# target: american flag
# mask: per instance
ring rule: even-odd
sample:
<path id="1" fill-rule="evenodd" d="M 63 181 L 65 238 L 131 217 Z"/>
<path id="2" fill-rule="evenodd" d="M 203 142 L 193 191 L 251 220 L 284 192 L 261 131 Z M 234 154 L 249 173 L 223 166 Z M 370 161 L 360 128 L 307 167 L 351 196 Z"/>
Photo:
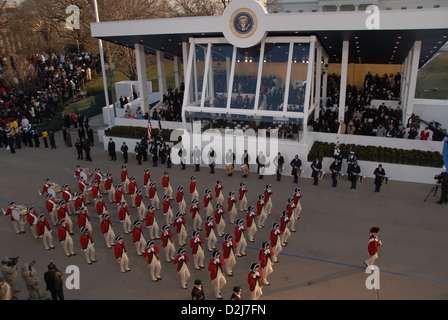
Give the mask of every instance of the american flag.
<path id="1" fill-rule="evenodd" d="M 148 140 L 151 140 L 151 134 L 152 128 L 151 121 L 152 120 L 148 119 L 148 128 L 147 130 Z"/>

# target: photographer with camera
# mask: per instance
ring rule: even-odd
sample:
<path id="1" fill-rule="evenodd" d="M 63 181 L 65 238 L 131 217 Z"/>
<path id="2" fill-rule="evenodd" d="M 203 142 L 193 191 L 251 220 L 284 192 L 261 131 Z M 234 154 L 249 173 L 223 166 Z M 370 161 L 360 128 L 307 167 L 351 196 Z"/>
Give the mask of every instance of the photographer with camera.
<path id="1" fill-rule="evenodd" d="M 41 300 L 45 297 L 44 296 L 41 292 L 40 287 L 40 282 L 38 277 L 37 276 L 37 272 L 35 268 L 32 266 L 34 265 L 36 261 L 34 260 L 29 264 L 23 264 L 21 272 L 21 275 L 26 285 L 26 287 L 29 293 L 29 297 L 28 300 Z"/>
<path id="2" fill-rule="evenodd" d="M 13 257 L 11 258 L 7 257 L 3 257 L 2 262 L 2 274 L 5 280 L 5 282 L 9 284 L 11 288 L 12 295 L 20 291 L 15 289 L 16 286 L 17 270 L 18 257 Z"/>
<path id="3" fill-rule="evenodd" d="M 439 201 L 436 203 L 440 204 L 444 204 L 443 203 L 447 204 L 448 202 L 448 173 L 445 171 L 440 174 L 435 176 L 434 179 L 438 181 L 436 182 L 441 185 L 441 197 Z"/>

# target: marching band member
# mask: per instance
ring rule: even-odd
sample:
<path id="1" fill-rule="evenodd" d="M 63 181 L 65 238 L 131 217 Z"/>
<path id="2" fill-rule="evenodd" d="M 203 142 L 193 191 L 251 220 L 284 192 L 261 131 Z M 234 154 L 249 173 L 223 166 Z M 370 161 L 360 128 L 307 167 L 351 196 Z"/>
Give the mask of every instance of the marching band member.
<path id="1" fill-rule="evenodd" d="M 212 285 L 214 290 L 214 294 L 216 299 L 222 299 L 222 297 L 220 291 L 222 287 L 226 284 L 226 280 L 222 270 L 222 266 L 223 266 L 227 263 L 221 258 L 219 250 L 215 250 L 212 254 L 212 257 L 209 263 L 208 269 L 210 272 L 210 277 Z"/>
<path id="2" fill-rule="evenodd" d="M 210 252 L 217 248 L 215 247 L 217 240 L 214 230 L 216 227 L 215 222 L 214 224 L 213 218 L 212 216 L 208 216 L 206 219 L 205 227 L 207 243 L 208 251 Z"/>
<path id="3" fill-rule="evenodd" d="M 168 171 L 165 171 L 162 180 L 162 186 L 164 191 L 164 195 L 169 195 L 170 199 L 173 199 L 173 192 L 170 181 L 170 175 Z"/>
<path id="4" fill-rule="evenodd" d="M 137 253 L 138 256 L 142 256 L 145 251 L 146 240 L 145 240 L 141 223 L 139 220 L 135 220 L 133 224 L 133 228 L 132 233 L 133 241 L 136 247 Z"/>
<path id="5" fill-rule="evenodd" d="M 337 187 L 338 177 L 339 174 L 342 168 L 342 164 L 337 157 L 333 162 L 330 167 L 330 169 L 332 173 L 332 187 Z"/>
<path id="6" fill-rule="evenodd" d="M 194 199 L 199 200 L 199 194 L 197 190 L 196 183 L 196 177 L 194 176 L 193 175 L 190 179 L 190 194 L 192 202 Z"/>
<path id="7" fill-rule="evenodd" d="M 117 261 L 119 262 L 120 270 L 123 274 L 124 273 L 132 270 L 128 267 L 129 261 L 125 244 L 122 236 L 120 235 L 119 235 L 114 238 L 114 254 Z"/>
<path id="8" fill-rule="evenodd" d="M 254 235 L 258 229 L 257 228 L 255 220 L 256 218 L 256 214 L 253 206 L 250 206 L 248 209 L 246 216 L 246 223 L 248 234 L 248 241 L 250 242 L 254 242 Z"/>
<path id="9" fill-rule="evenodd" d="M 173 263 L 176 265 L 177 263 L 177 271 L 180 277 L 181 285 L 182 289 L 187 289 L 187 282 L 190 277 L 190 273 L 188 268 L 187 263 L 189 259 L 184 248 L 179 248 L 177 253 L 177 257 L 175 259 Z"/>
<path id="10" fill-rule="evenodd" d="M 66 255 L 68 257 L 76 255 L 73 250 L 73 240 L 71 236 L 71 234 L 73 234 L 69 225 L 66 221 L 67 220 L 63 218 L 59 220 L 58 235 L 59 242 L 63 245 L 63 248 Z"/>
<path id="11" fill-rule="evenodd" d="M 289 229 L 288 226 L 289 222 L 290 224 L 290 220 L 288 211 L 284 211 L 282 212 L 282 216 L 280 219 L 280 223 L 281 241 L 281 245 L 283 246 L 287 246 L 287 241 L 289 238 L 291 234 Z"/>
<path id="12" fill-rule="evenodd" d="M 108 193 L 108 200 L 110 203 L 114 203 L 114 197 L 115 191 L 113 178 L 111 173 L 107 173 L 106 178 L 106 182 L 105 180 L 104 185 L 107 195 Z"/>
<path id="13" fill-rule="evenodd" d="M 157 191 L 156 186 L 156 185 L 153 181 L 152 183 L 151 181 L 150 186 L 148 193 L 148 196 L 150 200 L 151 205 L 157 210 L 161 209 L 159 207 L 160 202 Z"/>
<path id="14" fill-rule="evenodd" d="M 213 211 L 212 203 L 213 197 L 210 189 L 208 189 L 205 191 L 204 200 L 204 207 L 206 211 L 206 217 L 211 216 Z"/>
<path id="15" fill-rule="evenodd" d="M 103 174 L 101 173 L 101 169 L 99 168 L 95 168 L 95 173 L 94 178 L 97 182 L 98 180 L 99 188 L 101 193 L 106 193 L 104 182 Z"/>
<path id="16" fill-rule="evenodd" d="M 137 213 L 140 220 L 141 221 L 145 220 L 145 216 L 147 209 L 143 201 L 143 194 L 141 189 L 140 189 L 138 190 L 137 190 L 135 198 L 135 206 L 137 209 Z"/>
<path id="17" fill-rule="evenodd" d="M 249 287 L 251 294 L 251 300 L 258 300 L 261 296 L 263 294 L 262 289 L 262 283 L 263 275 L 260 270 L 260 265 L 257 263 L 252 263 L 251 266 L 251 270 L 248 276 L 248 281 Z"/>
<path id="18" fill-rule="evenodd" d="M 44 179 L 45 183 L 43 186 L 42 191 L 41 190 L 40 195 L 42 195 L 46 194 L 49 188 L 53 185 L 50 179 L 48 178 L 46 178 Z"/>
<path id="19" fill-rule="evenodd" d="M 224 217 L 225 211 L 222 205 L 218 203 L 216 206 L 216 209 L 214 214 L 214 218 L 216 222 L 217 229 L 217 233 L 219 237 L 223 236 L 225 227 L 226 225 Z"/>
<path id="20" fill-rule="evenodd" d="M 76 212 L 79 212 L 77 211 L 81 209 L 79 208 L 87 208 L 87 204 L 86 203 L 85 198 L 81 192 L 76 192 L 74 195 L 74 207 Z"/>
<path id="21" fill-rule="evenodd" d="M 146 221 L 146 225 L 149 229 L 149 236 L 151 240 L 155 239 L 159 239 L 158 232 L 159 228 L 155 215 L 155 210 L 154 206 L 150 205 L 147 210 L 145 219 Z"/>
<path id="22" fill-rule="evenodd" d="M 224 188 L 222 184 L 222 180 L 218 180 L 215 186 L 215 193 L 216 203 L 219 204 L 223 204 L 224 200 L 223 191 Z"/>
<path id="23" fill-rule="evenodd" d="M 162 230 L 161 237 L 162 243 L 164 250 L 166 262 L 170 262 L 174 260 L 175 249 L 174 244 L 172 239 L 173 235 L 168 225 L 164 225 L 163 227 L 162 225 Z"/>
<path id="24" fill-rule="evenodd" d="M 88 188 L 88 185 L 86 181 L 81 177 L 80 177 L 78 181 L 78 188 L 81 193 L 85 199 L 87 204 L 90 204 Z"/>
<path id="25" fill-rule="evenodd" d="M 357 179 L 358 175 L 361 173 L 361 169 L 357 162 L 358 161 L 355 161 L 352 167 L 351 172 L 351 189 L 356 189 Z"/>
<path id="26" fill-rule="evenodd" d="M 370 234 L 368 248 L 369 258 L 363 262 L 368 267 L 374 264 L 375 260 L 378 259 L 378 255 L 379 249 L 382 244 L 381 240 L 379 240 L 379 234 L 381 230 L 382 229 L 376 226 L 371 228 L 370 229 Z"/>
<path id="27" fill-rule="evenodd" d="M 245 182 L 240 182 L 239 195 L 240 206 L 239 210 L 242 211 L 247 211 L 247 200 L 246 193 L 248 192 Z"/>
<path id="28" fill-rule="evenodd" d="M 131 197 L 131 204 L 134 209 L 135 205 L 135 201 L 136 193 L 138 189 L 135 177 L 131 177 L 130 180 L 130 182 L 128 186 L 128 193 Z"/>
<path id="29" fill-rule="evenodd" d="M 101 194 L 99 194 L 95 199 L 96 204 L 95 205 L 96 211 L 98 216 L 102 215 L 103 213 L 108 212 L 105 201 L 104 200 Z"/>
<path id="30" fill-rule="evenodd" d="M 80 231 L 81 231 L 80 242 L 82 250 L 84 253 L 85 258 L 87 264 L 91 264 L 98 261 L 95 259 L 95 255 L 94 242 L 90 232 L 87 227 L 82 227 Z"/>
<path id="31" fill-rule="evenodd" d="M 350 151 L 350 153 L 347 159 L 347 168 L 348 180 L 351 181 L 352 181 L 352 173 L 353 167 L 355 163 L 357 160 L 356 156 L 355 156 L 353 151 Z"/>
<path id="32" fill-rule="evenodd" d="M 47 194 L 46 197 L 46 205 L 45 205 L 48 212 L 53 225 L 56 226 L 57 224 L 57 200 L 49 194 Z"/>
<path id="33" fill-rule="evenodd" d="M 301 188 L 296 188 L 294 192 L 293 198 L 293 202 L 294 202 L 296 208 L 294 213 L 295 217 L 296 220 L 300 218 L 300 215 L 302 211 L 301 200 L 303 197 L 301 193 L 300 194 Z"/>
<path id="34" fill-rule="evenodd" d="M 115 196 L 114 194 L 115 202 L 118 206 L 119 205 L 123 202 L 126 202 L 124 195 L 124 194 L 121 183 L 120 185 L 119 183 L 115 188 Z"/>
<path id="35" fill-rule="evenodd" d="M 73 214 L 77 211 L 76 210 L 74 206 L 74 200 L 73 202 L 74 195 L 72 191 L 67 184 L 65 184 L 61 187 L 63 188 L 62 197 L 62 198 L 66 203 L 68 207 L 70 212 Z"/>
<path id="36" fill-rule="evenodd" d="M 246 256 L 245 250 L 247 246 L 246 238 L 245 233 L 247 230 L 242 219 L 238 219 L 236 224 L 234 234 L 235 232 L 235 240 L 237 244 L 236 253 L 236 257 Z"/>
<path id="37" fill-rule="evenodd" d="M 46 251 L 47 250 L 54 249 L 53 240 L 51 233 L 51 228 L 48 222 L 48 221 L 42 213 L 38 217 L 38 222 L 36 227 L 38 236 L 40 238 L 42 238 L 44 247 Z"/>
<path id="38" fill-rule="evenodd" d="M 124 165 L 120 168 L 122 168 L 120 175 L 121 180 L 121 184 L 123 187 L 123 191 L 125 191 L 125 193 L 128 189 L 128 187 L 130 180 L 129 182 L 129 177 L 126 165 Z"/>
<path id="39" fill-rule="evenodd" d="M 109 213 L 103 213 L 101 216 L 100 227 L 102 235 L 103 234 L 106 244 L 107 248 L 111 248 L 114 242 L 115 234 L 113 228 L 112 223 L 109 216 Z"/>
<path id="40" fill-rule="evenodd" d="M 148 198 L 149 196 L 149 191 L 151 182 L 151 178 L 150 171 L 147 167 L 144 172 L 144 180 L 145 194 Z"/>
<path id="41" fill-rule="evenodd" d="M 272 261 L 274 262 L 278 262 L 278 257 L 277 259 L 278 254 L 282 251 L 281 240 L 280 236 L 281 238 L 280 224 L 276 223 L 274 223 L 272 229 L 270 233 L 270 243 L 272 250 L 274 254 Z"/>
<path id="42" fill-rule="evenodd" d="M 77 217 L 78 227 L 81 229 L 85 227 L 90 232 L 92 232 L 91 220 L 86 207 L 80 207 L 77 211 Z"/>
<path id="43" fill-rule="evenodd" d="M 265 210 L 267 215 L 271 215 L 272 213 L 272 206 L 273 208 L 272 200 L 273 190 L 272 192 L 271 185 L 269 184 L 265 187 L 264 196 L 265 206 Z"/>
<path id="44" fill-rule="evenodd" d="M 13 211 L 15 208 L 16 207 L 15 202 L 12 201 L 8 203 L 10 205 L 9 206 L 5 214 L 6 216 L 11 215 L 10 220 L 17 235 L 18 234 L 25 233 L 24 229 L 24 225 L 20 217 L 18 218 L 20 219 L 16 219 L 13 214 Z"/>
<path id="45" fill-rule="evenodd" d="M 383 178 L 386 174 L 381 164 L 379 164 L 377 168 L 374 171 L 375 178 L 374 182 L 375 186 L 375 192 L 380 192 L 381 187 Z"/>
<path id="46" fill-rule="evenodd" d="M 121 223 L 122 223 L 123 229 L 125 234 L 127 234 L 131 233 L 131 223 L 129 210 L 127 205 L 124 201 L 119 204 L 120 205 L 119 210 L 118 216 Z"/>
<path id="47" fill-rule="evenodd" d="M 270 247 L 269 242 L 262 242 L 262 247 L 259 253 L 260 267 L 264 276 L 263 279 L 263 285 L 267 285 L 271 284 L 267 281 L 267 276 L 273 272 L 273 265 L 272 258 L 274 255 L 274 253 Z"/>
<path id="48" fill-rule="evenodd" d="M 257 209 L 256 213 L 257 217 L 257 227 L 260 229 L 264 227 L 264 223 L 266 222 L 267 218 L 267 216 L 265 208 L 265 202 L 264 195 L 260 195 L 258 198 L 257 204 Z"/>
<path id="49" fill-rule="evenodd" d="M 237 199 L 236 199 L 234 191 L 231 191 L 229 194 L 228 201 L 227 199 L 228 205 L 229 221 L 232 225 L 234 223 L 236 218 L 237 212 L 236 205 Z"/>
<path id="50" fill-rule="evenodd" d="M 320 162 L 319 158 L 317 158 L 312 162 L 311 166 L 312 172 L 312 177 L 314 180 L 313 186 L 314 185 L 318 186 L 318 180 L 319 180 L 318 176 L 320 171 L 321 171 L 322 167 L 322 163 Z"/>
<path id="51" fill-rule="evenodd" d="M 295 215 L 296 207 L 293 198 L 289 198 L 288 201 L 286 208 L 286 210 L 288 213 L 288 218 L 289 220 L 288 227 L 290 231 L 295 232 L 295 219 L 296 221 Z"/>
<path id="52" fill-rule="evenodd" d="M 193 229 L 196 230 L 202 230 L 201 227 L 202 223 L 202 219 L 200 215 L 200 207 L 199 202 L 197 199 L 193 199 L 192 202 L 192 204 L 190 208 L 190 212 L 192 216 L 193 225 Z"/>
<path id="53" fill-rule="evenodd" d="M 160 259 L 159 258 L 157 254 L 160 252 L 159 248 L 156 246 L 153 240 L 151 240 L 146 243 L 146 248 L 145 252 L 143 256 L 147 260 L 148 268 L 149 266 L 152 281 L 157 282 L 157 281 L 162 279 L 160 275 L 161 267 Z"/>
<path id="54" fill-rule="evenodd" d="M 77 179 L 79 179 L 80 175 L 80 174 L 83 170 L 83 168 L 81 168 L 81 167 L 79 164 L 75 166 L 74 178 L 75 177 Z"/>
<path id="55" fill-rule="evenodd" d="M 223 257 L 225 262 L 226 270 L 226 275 L 231 276 L 233 276 L 233 272 L 232 270 L 233 268 L 236 264 L 235 249 L 237 245 L 233 238 L 230 234 L 226 234 L 224 238 L 223 247 Z"/>
<path id="56" fill-rule="evenodd" d="M 99 181 L 95 180 L 91 183 L 93 183 L 93 185 L 91 189 L 91 195 L 94 200 L 101 194 L 100 188 Z"/>
<path id="57" fill-rule="evenodd" d="M 73 231 L 73 223 L 71 219 L 71 214 L 69 210 L 68 209 L 67 205 L 64 200 L 60 200 L 62 201 L 59 201 L 58 214 L 58 218 L 59 224 L 61 219 L 64 219 L 67 224 L 69 225 L 71 231 L 72 229 Z"/>
<path id="58" fill-rule="evenodd" d="M 165 215 L 167 225 L 171 225 L 173 220 L 174 216 L 172 209 L 172 204 L 171 206 L 170 198 L 168 194 L 166 194 L 165 196 L 164 194 L 163 211 L 163 215 Z"/>
<path id="59" fill-rule="evenodd" d="M 178 205 L 179 212 L 185 213 L 186 204 L 185 202 L 183 190 L 183 186 L 180 186 L 177 188 L 176 201 Z"/>
<path id="60" fill-rule="evenodd" d="M 199 231 L 194 231 L 192 237 L 190 241 L 190 247 L 192 250 L 193 257 L 194 267 L 197 270 L 201 270 L 199 269 L 204 268 L 204 257 L 205 259 L 204 251 L 201 245 L 205 242 L 204 241 L 201 237 Z"/>
<path id="61" fill-rule="evenodd" d="M 179 246 L 183 246 L 187 243 L 186 242 L 187 235 L 185 226 L 186 222 L 182 212 L 178 212 L 174 220 L 173 225 L 176 229 L 177 237 Z"/>
<path id="62" fill-rule="evenodd" d="M 27 214 L 26 219 L 29 224 L 33 236 L 36 240 L 38 238 L 37 231 L 38 214 L 34 208 L 33 206 L 29 206 L 28 208 L 27 206 Z"/>

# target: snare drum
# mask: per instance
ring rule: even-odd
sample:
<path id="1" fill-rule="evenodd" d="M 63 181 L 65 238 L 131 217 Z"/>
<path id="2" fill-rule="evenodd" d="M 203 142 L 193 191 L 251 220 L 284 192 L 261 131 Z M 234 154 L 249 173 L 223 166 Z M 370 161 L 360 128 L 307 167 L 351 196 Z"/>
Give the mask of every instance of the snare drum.
<path id="1" fill-rule="evenodd" d="M 86 172 L 82 171 L 81 171 L 79 175 L 79 176 L 85 180 L 86 181 L 87 181 L 88 177 Z"/>
<path id="2" fill-rule="evenodd" d="M 321 180 L 323 177 L 323 171 L 319 171 L 317 175 L 317 178 Z"/>
<path id="3" fill-rule="evenodd" d="M 363 182 L 363 176 L 359 175 L 356 177 L 356 182 L 360 184 Z"/>
<path id="4" fill-rule="evenodd" d="M 382 185 L 387 185 L 388 183 L 388 179 L 390 178 L 384 177 L 382 179 L 382 183 L 381 181 Z"/>
<path id="5" fill-rule="evenodd" d="M 93 198 L 93 187 L 91 187 L 87 189 L 88 193 L 90 196 L 91 197 Z"/>
<path id="6" fill-rule="evenodd" d="M 234 172 L 234 169 L 233 164 L 227 164 L 226 167 L 227 173 L 230 174 Z"/>
<path id="7" fill-rule="evenodd" d="M 15 220 L 17 221 L 26 216 L 28 212 L 27 207 L 22 205 L 18 205 L 20 206 L 15 206 L 12 210 L 12 215 L 14 219 Z"/>
<path id="8" fill-rule="evenodd" d="M 341 173 L 337 173 L 336 175 L 336 179 L 337 181 L 341 181 L 342 175 Z"/>
<path id="9" fill-rule="evenodd" d="M 249 169 L 248 165 L 244 164 L 242 165 L 241 166 L 241 170 L 244 175 L 247 175 L 249 173 Z"/>

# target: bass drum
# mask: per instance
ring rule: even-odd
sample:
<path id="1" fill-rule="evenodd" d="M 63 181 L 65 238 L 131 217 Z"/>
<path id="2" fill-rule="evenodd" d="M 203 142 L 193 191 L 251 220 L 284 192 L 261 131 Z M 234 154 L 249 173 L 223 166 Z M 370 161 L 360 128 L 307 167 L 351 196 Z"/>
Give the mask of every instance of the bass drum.
<path id="1" fill-rule="evenodd" d="M 19 220 L 23 217 L 27 215 L 27 208 L 24 206 L 18 206 L 13 209 L 12 210 L 12 214 L 13 218 L 17 221 Z"/>
<path id="2" fill-rule="evenodd" d="M 88 179 L 88 177 L 86 173 L 87 172 L 81 171 L 79 175 L 79 176 L 85 180 L 86 182 Z"/>

